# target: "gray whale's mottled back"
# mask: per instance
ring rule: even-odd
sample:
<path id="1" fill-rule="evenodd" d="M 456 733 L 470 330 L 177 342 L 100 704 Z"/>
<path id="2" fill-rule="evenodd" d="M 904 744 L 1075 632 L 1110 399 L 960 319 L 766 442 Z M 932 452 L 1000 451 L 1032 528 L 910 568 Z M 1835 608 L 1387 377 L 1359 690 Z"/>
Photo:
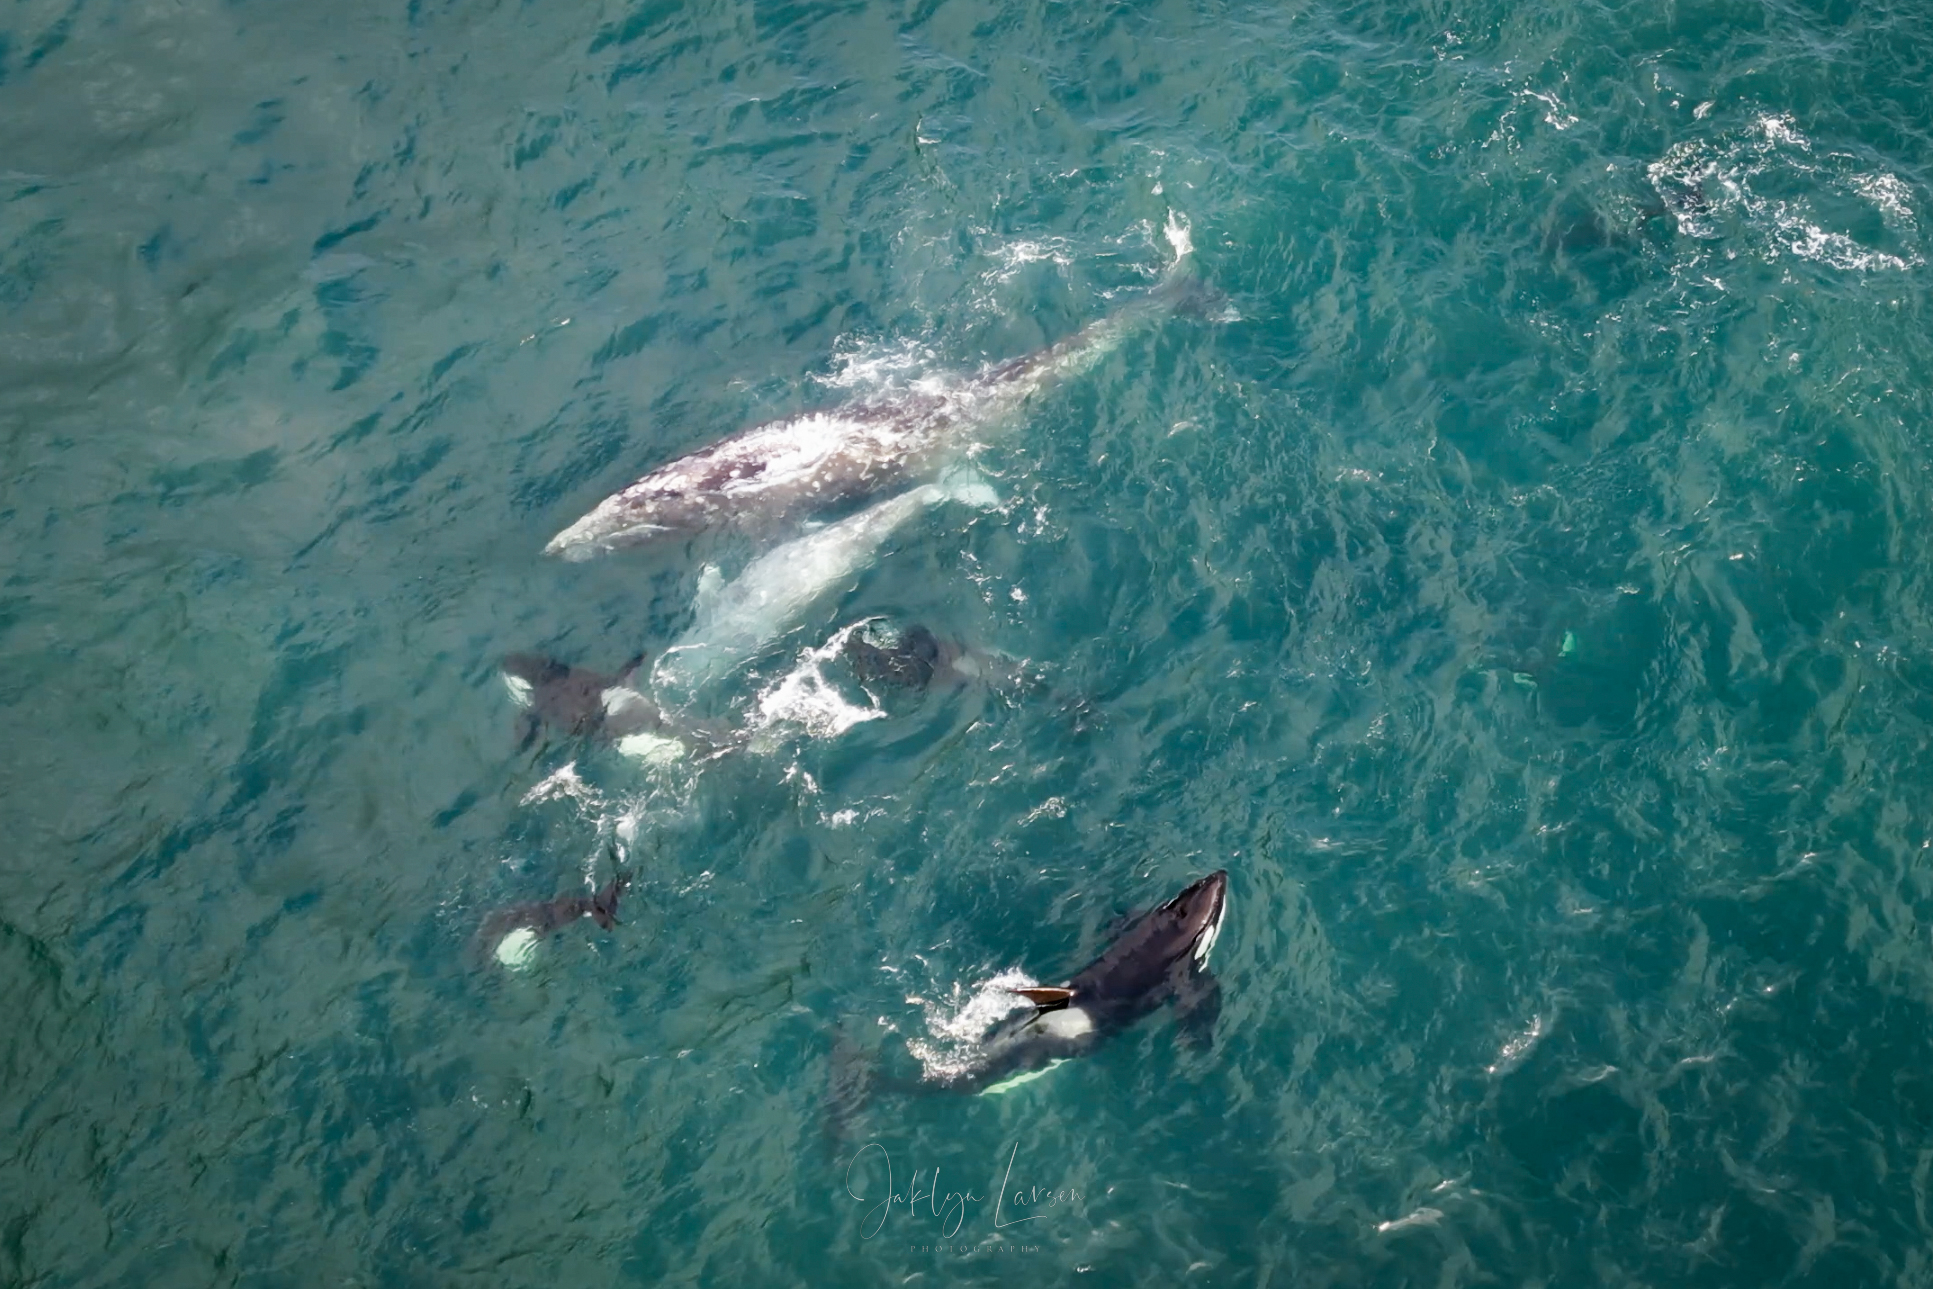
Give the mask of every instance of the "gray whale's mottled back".
<path id="1" fill-rule="evenodd" d="M 1186 273 L 1188 242 L 1185 230 L 1171 222 L 1168 237 L 1177 249 L 1177 261 L 1157 291 L 1043 350 L 993 366 L 958 384 L 810 412 L 761 424 L 661 466 L 605 500 L 549 541 L 545 552 L 575 561 L 663 537 L 688 536 L 713 527 L 772 522 L 887 492 L 932 476 L 972 448 L 973 433 L 1011 423 L 1027 402 L 1051 383 L 1091 368 L 1143 323 L 1200 300 L 1203 291 Z"/>

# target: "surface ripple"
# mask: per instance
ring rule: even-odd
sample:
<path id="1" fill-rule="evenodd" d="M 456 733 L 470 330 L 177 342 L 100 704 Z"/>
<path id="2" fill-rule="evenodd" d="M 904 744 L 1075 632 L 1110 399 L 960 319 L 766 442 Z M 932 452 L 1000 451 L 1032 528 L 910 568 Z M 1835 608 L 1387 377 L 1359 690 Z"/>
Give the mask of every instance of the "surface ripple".
<path id="1" fill-rule="evenodd" d="M 1928 268 L 1931 18 L 1912 3 L 1030 4 L 253 5 L 22 0 L 0 22 L 0 687 L 3 802 L 0 1282 L 39 1285 L 830 1284 L 1907 1285 L 1928 1276 L 1933 716 Z M 754 422 L 972 372 L 1063 338 L 1152 288 L 1180 219 L 1226 312 L 1166 320 L 1036 401 L 978 455 L 1000 508 L 933 507 L 720 690 L 714 715 L 757 734 L 730 755 L 639 761 L 553 736 L 520 748 L 497 662 L 533 649 L 603 672 L 679 638 L 706 563 L 742 568 L 758 543 L 714 537 L 572 566 L 538 555 L 549 536 L 645 470 Z M 889 1079 L 976 1020 L 993 982 L 1067 979 L 1137 910 L 1219 866 L 1232 874 L 1216 1046 L 1188 1049 L 1167 1013 L 997 1098 L 880 1094 L 839 1109 L 855 1050 Z M 612 933 L 580 923 L 542 942 L 528 971 L 478 967 L 473 936 L 491 911 L 600 885 L 615 853 L 637 875 Z M 926 625 L 988 666 L 919 694 L 868 690 L 841 669 L 838 645 L 869 618 Z"/>

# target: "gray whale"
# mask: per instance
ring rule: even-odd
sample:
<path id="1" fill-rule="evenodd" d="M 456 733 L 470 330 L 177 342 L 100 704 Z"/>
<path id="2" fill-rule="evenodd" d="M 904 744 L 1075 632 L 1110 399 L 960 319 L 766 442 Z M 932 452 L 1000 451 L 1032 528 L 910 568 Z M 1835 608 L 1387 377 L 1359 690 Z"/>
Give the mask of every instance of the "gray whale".
<path id="1" fill-rule="evenodd" d="M 997 365 L 934 391 L 911 392 L 765 422 L 670 462 L 609 497 L 549 541 L 544 552 L 575 561 L 665 537 L 689 536 L 713 527 L 761 525 L 886 492 L 932 476 L 971 450 L 973 434 L 1010 424 L 1029 400 L 1053 383 L 1092 368 L 1144 324 L 1202 300 L 1205 291 L 1187 275 L 1188 243 L 1185 231 L 1171 223 L 1168 235 L 1178 251 L 1175 265 L 1154 292 L 1045 349 Z"/>

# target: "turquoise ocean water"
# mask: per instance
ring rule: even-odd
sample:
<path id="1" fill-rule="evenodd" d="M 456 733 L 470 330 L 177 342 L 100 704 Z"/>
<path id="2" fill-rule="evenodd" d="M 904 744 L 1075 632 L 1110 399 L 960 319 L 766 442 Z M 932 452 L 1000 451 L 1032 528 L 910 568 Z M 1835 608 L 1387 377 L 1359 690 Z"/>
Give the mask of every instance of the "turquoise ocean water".
<path id="1" fill-rule="evenodd" d="M 0 1283 L 25 1286 L 1922 1285 L 1933 1283 L 1933 622 L 1928 221 L 1933 219 L 1933 11 L 1909 0 L 1368 3 L 437 3 L 17 0 L 0 13 L 0 1152 Z M 707 538 L 572 565 L 539 554 L 549 536 L 643 471 L 758 420 L 869 397 L 1030 352 L 1144 296 L 1169 262 L 1172 221 L 1229 310 L 1164 320 L 1035 402 L 979 456 L 1002 505 L 928 510 L 716 692 L 709 716 L 758 736 L 716 760 L 646 763 L 553 734 L 524 748 L 496 664 L 515 650 L 611 672 L 685 631 L 705 563 L 732 573 L 763 547 Z M 1104 945 L 1112 923 L 1218 866 L 1231 873 L 1216 1046 L 1186 1048 L 1167 1013 L 1004 1097 L 879 1095 L 850 1121 L 826 1114 L 838 1034 L 905 1074 L 1003 971 L 1062 980 Z M 867 700 L 825 659 L 839 630 L 881 614 L 993 658 L 989 679 Z M 476 963 L 471 939 L 491 911 L 599 884 L 616 856 L 636 875 L 615 931 L 571 925 L 519 972 Z"/>

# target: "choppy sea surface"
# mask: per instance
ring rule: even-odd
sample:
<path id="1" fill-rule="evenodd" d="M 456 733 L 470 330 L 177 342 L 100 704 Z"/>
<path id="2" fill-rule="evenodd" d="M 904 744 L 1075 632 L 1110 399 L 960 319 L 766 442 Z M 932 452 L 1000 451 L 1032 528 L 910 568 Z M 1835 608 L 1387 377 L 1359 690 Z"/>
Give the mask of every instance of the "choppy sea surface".
<path id="1" fill-rule="evenodd" d="M 1933 625 L 1928 221 L 1933 221 L 1933 10 L 1908 0 L 1371 3 L 435 3 L 16 0 L 0 22 L 0 1283 L 22 1286 L 1933 1285 Z M 686 632 L 707 563 L 729 576 L 765 550 L 752 537 L 698 538 L 571 564 L 540 554 L 551 535 L 646 470 L 758 421 L 915 388 L 1034 351 L 1146 296 L 1170 261 L 1175 226 L 1227 309 L 1157 322 L 987 436 L 976 461 L 1000 505 L 929 508 L 719 686 L 704 718 L 745 734 L 725 755 L 640 758 L 554 729 L 526 744 L 497 664 L 519 650 L 610 673 Z M 854 1115 L 827 1112 L 848 1045 L 903 1076 L 963 1050 L 1001 982 L 1067 979 L 1129 914 L 1217 867 L 1231 874 L 1215 1047 L 1190 1049 L 1166 1013 L 1005 1096 L 877 1094 Z M 919 625 L 988 662 L 979 676 L 888 694 L 854 685 L 837 645 L 867 619 Z M 493 911 L 598 888 L 619 864 L 634 875 L 614 931 L 579 919 L 506 968 L 474 943 Z"/>

